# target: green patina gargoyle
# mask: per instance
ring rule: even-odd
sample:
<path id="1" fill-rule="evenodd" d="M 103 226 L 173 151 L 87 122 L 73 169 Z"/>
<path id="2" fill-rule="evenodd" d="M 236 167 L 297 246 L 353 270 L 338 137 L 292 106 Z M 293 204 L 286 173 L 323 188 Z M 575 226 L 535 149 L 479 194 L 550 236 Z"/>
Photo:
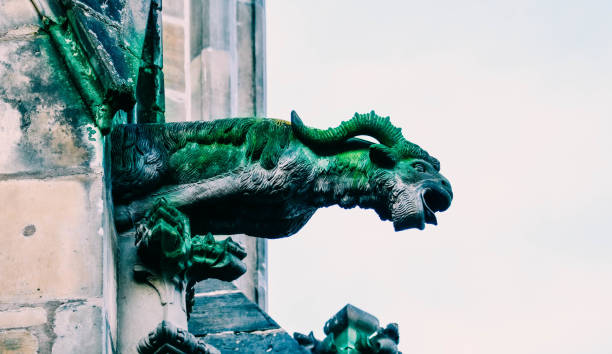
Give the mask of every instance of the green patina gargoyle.
<path id="1" fill-rule="evenodd" d="M 272 238 L 292 235 L 304 225 L 318 208 L 337 204 L 345 208 L 360 207 L 374 209 L 382 220 L 391 220 L 396 230 L 411 228 L 423 229 L 426 223 L 437 224 L 434 212 L 447 210 L 453 197 L 450 184 L 439 172 L 439 162 L 418 146 L 406 140 L 399 129 L 391 124 L 388 117 L 380 117 L 373 112 L 366 114 L 358 114 L 338 127 L 324 130 L 306 127 L 296 113 L 292 112 L 291 123 L 282 120 L 259 118 L 239 118 L 202 122 L 126 125 L 116 127 L 112 133 L 112 176 L 116 223 L 119 230 L 131 227 L 162 197 L 189 217 L 193 231 L 198 233 L 229 234 L 243 233 L 253 236 Z M 367 135 L 377 139 L 379 144 L 355 138 L 359 135 Z"/>
<path id="2" fill-rule="evenodd" d="M 185 215 L 169 205 L 165 199 L 160 198 L 137 225 L 135 241 L 138 253 L 142 261 L 153 269 L 157 273 L 170 277 L 186 272 L 185 276 L 193 283 L 206 279 L 213 278 L 231 282 L 246 272 L 246 266 L 242 261 L 246 256 L 245 250 L 230 238 L 220 241 L 216 241 L 212 234 L 192 236 L 189 220 Z"/>
<path id="3" fill-rule="evenodd" d="M 209 232 L 206 236 L 196 235 L 192 236 L 189 219 L 177 209 L 169 205 L 165 198 L 160 198 L 138 223 L 136 227 L 135 238 L 135 245 L 141 261 L 134 269 L 137 279 L 148 282 L 155 287 L 154 283 L 151 279 L 156 278 L 162 282 L 172 282 L 183 285 L 179 287 L 186 290 L 186 313 L 190 313 L 193 305 L 194 295 L 193 285 L 200 281 L 211 278 L 227 281 L 232 281 L 238 278 L 246 272 L 246 266 L 242 261 L 247 255 L 244 249 L 230 238 L 218 241 Z"/>

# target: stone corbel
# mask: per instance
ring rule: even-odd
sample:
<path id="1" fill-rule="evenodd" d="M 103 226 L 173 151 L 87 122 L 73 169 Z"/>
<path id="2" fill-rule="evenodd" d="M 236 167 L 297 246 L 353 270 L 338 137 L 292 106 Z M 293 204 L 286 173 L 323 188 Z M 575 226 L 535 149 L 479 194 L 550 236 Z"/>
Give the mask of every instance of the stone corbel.
<path id="1" fill-rule="evenodd" d="M 191 289 L 196 282 L 210 278 L 231 281 L 245 273 L 246 267 L 242 260 L 246 255 L 244 249 L 230 238 L 218 241 L 210 234 L 203 236 L 192 236 L 188 218 L 175 208 L 171 207 L 164 199 L 159 199 L 136 226 L 134 237 L 122 237 L 121 251 L 125 253 L 121 261 L 120 272 L 131 271 L 134 277 L 119 283 L 120 310 L 119 347 L 122 352 L 154 353 L 163 348 L 171 353 L 216 353 L 212 347 L 205 345 L 187 332 L 187 321 L 193 299 L 193 293 Z M 131 245 L 126 242 L 132 240 Z"/>

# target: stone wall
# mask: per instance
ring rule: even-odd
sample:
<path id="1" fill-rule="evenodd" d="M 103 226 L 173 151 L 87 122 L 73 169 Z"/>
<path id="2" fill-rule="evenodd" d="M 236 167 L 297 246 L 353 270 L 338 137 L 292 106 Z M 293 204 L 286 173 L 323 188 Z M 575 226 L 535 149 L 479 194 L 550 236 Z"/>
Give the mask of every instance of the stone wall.
<path id="1" fill-rule="evenodd" d="M 47 32 L 41 29 L 40 18 L 31 2 L 19 0 L 0 0 L 0 132 L 0 244 L 0 353 L 87 353 L 112 352 L 116 335 L 114 237 L 110 223 L 109 204 L 105 179 L 103 138 L 71 80 L 65 65 Z M 40 10 L 52 19 L 54 8 L 46 4 Z"/>
<path id="2" fill-rule="evenodd" d="M 140 0 L 121 0 L 114 3 L 130 9 L 124 11 L 89 1 L 61 1 L 80 11 L 81 18 L 67 27 L 81 26 L 83 43 L 67 40 L 61 49 L 44 19 L 60 24 L 67 11 L 58 1 L 0 0 L 0 200 L 2 204 L 0 221 L 0 353 L 112 353 L 116 351 L 117 331 L 117 293 L 116 289 L 117 237 L 113 226 L 108 161 L 109 147 L 100 127 L 107 132 L 114 117 L 101 122 L 92 104 L 96 99 L 114 91 L 127 108 L 125 98 L 134 94 L 119 90 L 114 81 L 129 83 L 137 74 L 148 10 Z M 165 97 L 166 121 L 204 120 L 235 116 L 265 116 L 264 2 L 231 0 L 165 0 L 163 6 Z M 198 286 L 196 296 L 200 305 L 207 296 L 234 304 L 223 311 L 233 311 L 236 316 L 245 308 L 267 321 L 250 323 L 248 330 L 236 327 L 240 337 L 249 338 L 240 348 L 248 348 L 254 340 L 264 344 L 273 339 L 276 346 L 295 345 L 262 311 L 266 306 L 266 240 L 237 236 L 248 252 L 248 272 L 234 283 L 204 282 Z M 203 327 L 225 315 L 208 311 L 205 321 L 193 324 L 200 335 L 231 343 L 233 339 Z M 85 67 L 75 75 L 91 75 L 84 82 L 74 78 L 75 69 L 64 51 L 76 48 L 83 51 Z M 135 112 L 128 109 L 114 116 L 115 123 L 128 122 Z M 83 91 L 86 84 L 98 85 L 96 90 Z M 122 33 L 122 25 L 131 29 L 133 35 Z M 128 26 L 121 17 L 129 13 Z M 111 42 L 96 43 L 102 37 Z M 121 47 L 120 52 L 107 51 Z M 258 338 L 251 331 L 261 332 Z M 230 321 L 227 328 L 237 325 Z"/>
<path id="3" fill-rule="evenodd" d="M 261 0 L 165 0 L 162 9 L 166 108 L 166 122 L 214 119 L 232 117 L 265 116 L 265 3 Z M 266 268 L 266 240 L 243 236 L 232 237 L 244 245 L 248 254 L 246 261 L 248 272 L 235 282 L 242 291 L 262 308 L 266 308 L 267 273 Z M 203 284 L 195 290 L 201 292 L 211 287 Z"/>

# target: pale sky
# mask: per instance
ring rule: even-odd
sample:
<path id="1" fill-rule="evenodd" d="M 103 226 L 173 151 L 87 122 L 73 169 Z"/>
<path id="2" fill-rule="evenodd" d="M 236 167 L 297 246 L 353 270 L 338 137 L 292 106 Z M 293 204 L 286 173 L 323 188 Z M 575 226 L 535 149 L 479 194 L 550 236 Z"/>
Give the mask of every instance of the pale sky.
<path id="1" fill-rule="evenodd" d="M 349 302 L 378 317 L 382 323 L 399 322 L 400 348 L 405 354 L 492 353 L 612 354 L 612 158 L 612 20 L 612 1 L 439 1 L 267 0 L 268 116 L 287 119 L 294 108 L 308 125 L 323 128 L 336 125 L 356 112 L 375 110 L 403 128 L 404 136 L 441 160 L 442 172 L 451 182 L 456 197 L 448 211 L 438 215 L 438 226 L 395 233 L 390 222 L 381 222 L 372 210 L 330 208 L 320 210 L 295 237 L 269 241 L 269 312 L 288 332 L 314 330 L 321 340 L 324 322 Z"/>

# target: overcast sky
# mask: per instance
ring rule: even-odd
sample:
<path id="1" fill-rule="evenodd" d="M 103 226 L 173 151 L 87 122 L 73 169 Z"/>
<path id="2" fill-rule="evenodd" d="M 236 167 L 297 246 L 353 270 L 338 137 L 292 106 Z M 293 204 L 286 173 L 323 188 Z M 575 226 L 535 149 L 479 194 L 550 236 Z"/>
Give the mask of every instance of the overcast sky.
<path id="1" fill-rule="evenodd" d="M 383 324 L 399 322 L 400 348 L 405 354 L 492 353 L 612 354 L 612 157 L 612 20 L 612 1 L 441 1 L 267 0 L 268 116 L 287 119 L 295 108 L 306 124 L 321 128 L 333 126 L 357 112 L 377 111 L 402 128 L 405 136 L 441 160 L 442 172 L 451 182 L 456 196 L 449 211 L 438 215 L 439 226 L 395 233 L 390 222 L 381 222 L 372 210 L 329 208 L 320 210 L 296 236 L 269 242 L 269 311 L 286 330 L 322 335 L 323 323 L 349 302 L 377 316 Z"/>

